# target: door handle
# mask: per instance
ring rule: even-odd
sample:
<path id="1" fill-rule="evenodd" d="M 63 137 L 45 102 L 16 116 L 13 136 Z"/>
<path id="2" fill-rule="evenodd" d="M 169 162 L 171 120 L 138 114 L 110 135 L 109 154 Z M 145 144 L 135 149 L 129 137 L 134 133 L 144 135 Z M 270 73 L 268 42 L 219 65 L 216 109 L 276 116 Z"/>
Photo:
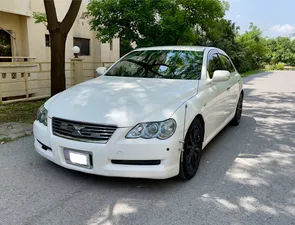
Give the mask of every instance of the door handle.
<path id="1" fill-rule="evenodd" d="M 228 86 L 227 91 L 229 91 L 231 87 L 229 87 Z"/>

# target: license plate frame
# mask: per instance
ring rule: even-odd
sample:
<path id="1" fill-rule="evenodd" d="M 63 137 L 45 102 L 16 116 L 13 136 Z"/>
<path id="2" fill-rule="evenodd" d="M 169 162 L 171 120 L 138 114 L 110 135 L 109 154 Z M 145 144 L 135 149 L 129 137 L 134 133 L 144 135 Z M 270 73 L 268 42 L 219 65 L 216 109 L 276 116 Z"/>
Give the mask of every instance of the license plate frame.
<path id="1" fill-rule="evenodd" d="M 67 164 L 74 165 L 80 167 L 89 169 L 93 168 L 92 152 L 79 150 L 68 148 L 64 148 L 63 150 L 65 161 Z M 77 156 L 79 155 L 87 157 L 86 158 L 86 164 L 83 164 L 75 162 L 72 161 L 74 155 Z"/>

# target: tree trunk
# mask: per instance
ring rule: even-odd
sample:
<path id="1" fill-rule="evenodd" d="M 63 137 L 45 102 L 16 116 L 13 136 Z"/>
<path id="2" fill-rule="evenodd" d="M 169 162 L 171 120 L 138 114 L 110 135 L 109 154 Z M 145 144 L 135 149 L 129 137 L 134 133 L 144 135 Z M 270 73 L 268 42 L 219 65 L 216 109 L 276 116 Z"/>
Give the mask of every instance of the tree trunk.
<path id="1" fill-rule="evenodd" d="M 65 35 L 59 31 L 57 32 L 50 32 L 51 44 L 51 96 L 63 91 L 66 87 L 65 66 L 65 53 L 66 35 Z"/>
<path id="2" fill-rule="evenodd" d="M 66 89 L 65 66 L 65 48 L 67 36 L 76 18 L 79 11 L 82 0 L 72 0 L 70 7 L 67 13 L 62 22 L 58 22 L 54 0 L 44 0 L 44 4 L 46 12 L 48 25 L 47 24 L 47 28 L 50 34 L 51 44 L 51 96 L 52 96 Z"/>

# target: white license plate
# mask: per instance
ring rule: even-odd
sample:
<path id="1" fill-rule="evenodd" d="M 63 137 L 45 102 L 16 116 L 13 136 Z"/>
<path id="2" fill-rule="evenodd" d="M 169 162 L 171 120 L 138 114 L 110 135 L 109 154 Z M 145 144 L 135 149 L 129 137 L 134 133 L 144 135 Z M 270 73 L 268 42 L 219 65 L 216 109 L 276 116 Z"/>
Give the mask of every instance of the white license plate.
<path id="1" fill-rule="evenodd" d="M 90 168 L 91 167 L 90 160 L 90 153 L 88 152 L 79 151 L 65 148 L 64 151 L 65 159 L 67 163 L 72 164 L 79 166 Z"/>

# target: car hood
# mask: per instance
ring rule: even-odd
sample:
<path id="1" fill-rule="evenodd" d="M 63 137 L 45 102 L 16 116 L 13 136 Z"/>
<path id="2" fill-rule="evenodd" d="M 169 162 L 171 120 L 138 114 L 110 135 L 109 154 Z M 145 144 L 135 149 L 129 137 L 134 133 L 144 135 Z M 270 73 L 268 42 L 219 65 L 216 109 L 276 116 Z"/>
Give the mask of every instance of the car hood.
<path id="1" fill-rule="evenodd" d="M 170 118 L 180 105 L 184 103 L 187 99 L 196 93 L 198 84 L 196 80 L 181 80 L 161 79 L 112 77 L 103 76 L 98 78 L 79 84 L 51 98 L 45 105 L 48 110 L 48 117 L 57 117 L 66 119 L 93 123 L 117 125 L 119 127 L 126 127 L 133 126 L 140 122 L 155 121 L 164 120 Z"/>

